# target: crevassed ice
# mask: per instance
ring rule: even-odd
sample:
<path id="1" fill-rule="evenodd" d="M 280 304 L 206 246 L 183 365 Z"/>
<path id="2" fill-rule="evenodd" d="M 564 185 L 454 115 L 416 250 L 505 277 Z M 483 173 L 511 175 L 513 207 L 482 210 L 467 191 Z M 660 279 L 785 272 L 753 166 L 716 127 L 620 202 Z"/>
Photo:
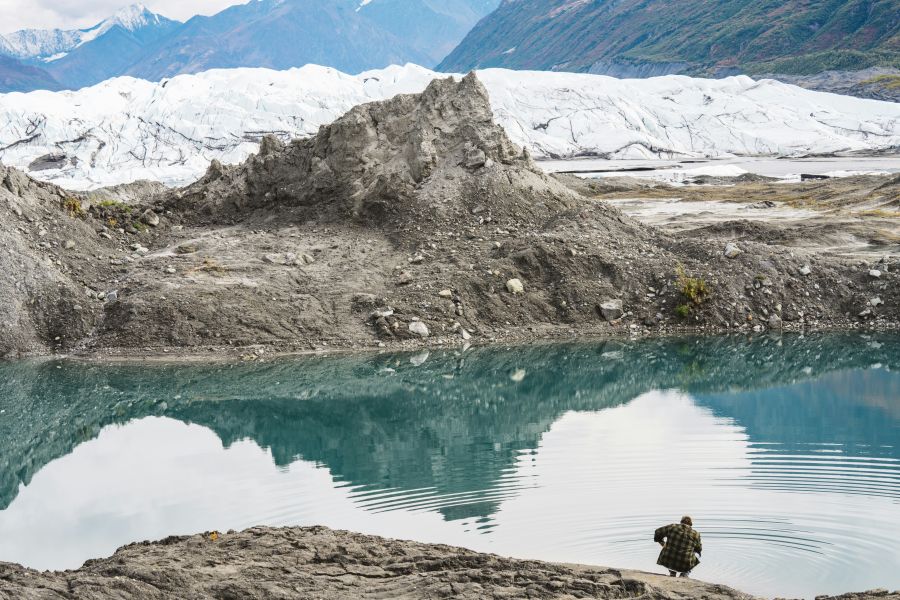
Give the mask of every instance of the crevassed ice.
<path id="1" fill-rule="evenodd" d="M 239 162 L 257 150 L 260 137 L 269 132 L 284 138 L 309 136 L 357 104 L 420 91 L 434 78 L 447 76 L 410 64 L 350 75 L 331 68 L 312 65 L 283 71 L 247 68 L 209 71 L 195 75 L 183 75 L 155 83 L 123 76 L 74 92 L 37 92 L 0 95 L 0 162 L 27 170 L 40 166 L 30 174 L 78 190 L 146 178 L 180 185 L 199 178 L 213 158 L 226 163 Z M 515 142 L 528 147 L 535 156 L 562 157 L 589 155 L 623 159 L 750 156 L 790 156 L 847 151 L 873 151 L 900 146 L 900 105 L 806 90 L 771 80 L 755 81 L 745 76 L 714 80 L 669 76 L 640 80 L 622 80 L 600 75 L 490 69 L 477 72 L 490 94 L 495 117 Z"/>

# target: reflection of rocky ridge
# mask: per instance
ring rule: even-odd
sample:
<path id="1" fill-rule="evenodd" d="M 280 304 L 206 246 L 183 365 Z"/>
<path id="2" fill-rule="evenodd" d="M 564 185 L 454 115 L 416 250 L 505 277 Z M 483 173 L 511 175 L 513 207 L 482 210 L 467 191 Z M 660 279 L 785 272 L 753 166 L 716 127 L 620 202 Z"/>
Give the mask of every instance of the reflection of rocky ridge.
<path id="1" fill-rule="evenodd" d="M 900 368 L 900 336 L 865 337 L 858 334 L 740 338 L 736 337 L 667 339 L 635 342 L 612 341 L 594 344 L 540 345 L 502 350 L 495 348 L 473 349 L 465 353 L 446 351 L 415 355 L 367 355 L 311 358 L 254 365 L 108 366 L 48 362 L 0 364 L 0 439 L 5 440 L 0 465 L 0 507 L 9 505 L 21 483 L 26 483 L 47 463 L 66 454 L 108 425 L 159 414 L 210 427 L 227 445 L 248 438 L 269 449 L 279 466 L 300 458 L 325 464 L 337 478 L 362 487 L 411 489 L 432 488 L 440 495 L 493 488 L 521 450 L 536 447 L 542 435 L 564 411 L 595 410 L 626 403 L 647 390 L 674 388 L 705 395 L 795 383 L 811 378 L 806 368 L 814 364 L 815 375 L 881 363 L 893 370 Z M 490 515 L 491 502 L 446 508 L 447 518 Z M 871 418 L 871 426 L 896 430 L 895 420 Z M 846 410 L 885 415 L 883 408 L 854 405 Z M 784 435 L 802 437 L 810 433 L 796 427 Z"/>

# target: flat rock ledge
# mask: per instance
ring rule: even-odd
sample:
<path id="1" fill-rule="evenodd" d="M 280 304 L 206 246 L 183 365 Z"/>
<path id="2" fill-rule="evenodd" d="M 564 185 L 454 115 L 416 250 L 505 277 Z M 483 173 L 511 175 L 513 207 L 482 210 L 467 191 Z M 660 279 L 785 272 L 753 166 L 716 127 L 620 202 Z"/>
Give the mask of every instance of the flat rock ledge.
<path id="1" fill-rule="evenodd" d="M 473 599 L 552 598 L 635 598 L 659 600 L 718 599 L 751 599 L 748 595 L 723 586 L 630 571 L 505 558 L 453 547 L 394 540 L 323 528 L 254 528 L 238 533 L 208 533 L 126 545 L 109 558 L 88 561 L 79 570 L 43 573 L 0 562 L 0 599 L 189 599 L 244 600 L 256 599 L 449 598 Z M 843 600 L 900 600 L 899 593 L 878 590 L 839 597 Z"/>

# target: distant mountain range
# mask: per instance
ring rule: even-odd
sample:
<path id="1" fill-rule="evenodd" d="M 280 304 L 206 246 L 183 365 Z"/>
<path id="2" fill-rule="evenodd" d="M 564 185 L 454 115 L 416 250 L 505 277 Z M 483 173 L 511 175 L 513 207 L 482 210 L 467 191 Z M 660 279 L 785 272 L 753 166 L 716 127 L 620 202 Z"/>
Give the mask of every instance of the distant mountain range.
<path id="1" fill-rule="evenodd" d="M 23 30 L 0 36 L 0 92 L 42 89 L 77 89 L 121 74 L 155 80 L 183 73 L 193 73 L 213 68 L 250 67 L 288 68 L 308 64 L 320 64 L 355 73 L 363 70 L 411 62 L 432 67 L 464 37 L 471 27 L 496 7 L 500 0 L 273 0 L 252 0 L 245 4 L 232 6 L 212 16 L 197 16 L 182 24 L 153 13 L 141 5 L 131 5 L 91 28 L 80 30 Z"/>
<path id="2" fill-rule="evenodd" d="M 216 68 L 263 67 L 280 70 L 314 63 L 352 74 L 396 64 L 413 63 L 444 72 L 461 72 L 486 67 L 582 72 L 630 78 L 672 74 L 712 77 L 732 75 L 770 76 L 804 87 L 893 101 L 900 101 L 900 0 L 566 0 L 251 0 L 209 16 L 196 16 L 183 23 L 162 17 L 139 5 L 126 7 L 91 28 L 76 30 L 23 30 L 0 36 L 0 92 L 15 91 L 77 89 L 123 74 L 156 82 L 171 76 Z"/>
<path id="3" fill-rule="evenodd" d="M 586 0 L 504 0 L 496 11 L 476 25 L 459 46 L 438 65 L 438 70 L 452 72 L 488 67 L 585 72 L 630 77 L 639 77 L 677 73 L 718 76 L 738 73 L 810 75 L 830 70 L 852 71 L 875 67 L 900 68 L 900 0 Z"/>

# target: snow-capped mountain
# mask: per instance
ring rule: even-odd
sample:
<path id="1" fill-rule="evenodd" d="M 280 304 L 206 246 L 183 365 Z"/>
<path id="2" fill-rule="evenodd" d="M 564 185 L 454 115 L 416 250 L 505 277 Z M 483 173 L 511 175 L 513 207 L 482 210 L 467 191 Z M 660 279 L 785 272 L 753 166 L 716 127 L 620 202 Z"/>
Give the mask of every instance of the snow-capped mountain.
<path id="1" fill-rule="evenodd" d="M 97 39 L 108 33 L 115 28 L 134 33 L 147 28 L 164 29 L 176 22 L 149 11 L 143 4 L 133 4 L 119 10 L 110 17 L 89 28 L 73 30 L 51 29 L 47 30 L 33 29 L 25 29 L 6 34 L 0 35 L 0 51 L 19 59 L 53 62 L 79 47 Z"/>
<path id="2" fill-rule="evenodd" d="M 49 30 L 26 29 L 0 36 L 0 52 L 45 72 L 56 82 L 58 87 L 76 88 L 92 84 L 120 74 L 144 53 L 147 46 L 171 34 L 181 24 L 150 11 L 141 4 L 135 4 L 119 10 L 113 15 L 90 28 L 74 30 L 53 29 Z"/>
<path id="3" fill-rule="evenodd" d="M 498 0 L 252 0 L 243 4 L 237 4 L 211 16 L 197 16 L 182 24 L 162 17 L 137 4 L 125 8 L 93 27 L 76 30 L 23 30 L 0 36 L 0 54 L 23 62 L 26 66 L 11 62 L 6 65 L 8 86 L 0 82 L 0 92 L 39 89 L 77 89 L 118 75 L 129 75 L 154 81 L 183 73 L 194 73 L 213 68 L 260 67 L 283 69 L 311 64 L 325 64 L 351 73 L 409 62 L 434 65 L 450 51 L 480 19 L 496 7 Z"/>
<path id="4" fill-rule="evenodd" d="M 147 178 L 174 184 L 189 182 L 202 174 L 212 159 L 234 164 L 257 150 L 259 139 L 268 132 L 286 138 L 307 136 L 357 104 L 421 90 L 439 73 L 409 64 L 351 76 L 320 65 L 282 71 L 262 69 L 213 70 L 196 75 L 183 75 L 158 83 L 122 77 L 75 92 L 40 92 L 0 95 L 0 162 L 30 171 L 32 175 L 67 187 L 83 189 Z M 900 105 L 810 91 L 770 80 L 754 81 L 744 76 L 715 80 L 671 76 L 642 80 L 620 80 L 598 75 L 490 69 L 477 73 L 490 92 L 495 117 L 517 143 L 527 146 L 537 156 L 598 155 L 611 158 L 704 157 L 739 155 L 789 156 L 842 151 L 877 150 L 900 147 Z"/>
<path id="5" fill-rule="evenodd" d="M 472 26 L 498 4 L 498 0 L 330 0 L 254 0 L 244 4 L 232 6 L 212 16 L 198 16 L 188 20 L 178 32 L 161 43 L 124 73 L 153 81 L 183 73 L 195 73 L 212 68 L 261 67 L 283 69 L 311 64 L 327 65 L 347 72 L 357 73 L 364 70 L 411 62 L 433 66 L 462 39 Z"/>

